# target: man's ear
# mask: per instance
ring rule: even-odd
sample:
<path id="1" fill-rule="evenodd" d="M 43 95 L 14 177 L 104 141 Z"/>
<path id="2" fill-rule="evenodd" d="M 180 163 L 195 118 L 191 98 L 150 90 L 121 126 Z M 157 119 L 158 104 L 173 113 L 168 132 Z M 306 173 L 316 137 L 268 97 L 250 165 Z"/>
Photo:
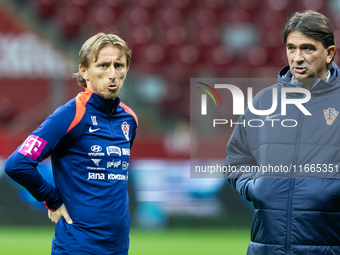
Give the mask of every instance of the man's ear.
<path id="1" fill-rule="evenodd" d="M 87 81 L 89 80 L 88 75 L 87 68 L 83 67 L 84 66 L 79 65 L 79 71 L 82 77 Z"/>
<path id="2" fill-rule="evenodd" d="M 326 60 L 327 64 L 331 63 L 331 62 L 333 59 L 336 51 L 336 47 L 333 45 L 329 46 L 326 50 L 327 50 L 327 56 Z"/>

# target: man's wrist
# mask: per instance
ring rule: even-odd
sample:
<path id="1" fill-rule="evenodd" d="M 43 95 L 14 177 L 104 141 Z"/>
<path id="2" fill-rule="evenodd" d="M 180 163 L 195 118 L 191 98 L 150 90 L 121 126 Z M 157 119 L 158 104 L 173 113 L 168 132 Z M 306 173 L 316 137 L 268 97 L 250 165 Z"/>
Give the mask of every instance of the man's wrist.
<path id="1" fill-rule="evenodd" d="M 44 203 L 44 204 L 47 209 L 51 211 L 55 211 L 55 209 L 50 208 L 47 204 L 45 200 Z"/>
<path id="2" fill-rule="evenodd" d="M 49 200 L 45 201 L 44 202 L 45 207 L 51 211 L 55 211 L 62 206 L 63 202 L 64 201 L 60 201 L 62 200 L 52 203 L 50 202 L 52 201 L 47 201 Z"/>

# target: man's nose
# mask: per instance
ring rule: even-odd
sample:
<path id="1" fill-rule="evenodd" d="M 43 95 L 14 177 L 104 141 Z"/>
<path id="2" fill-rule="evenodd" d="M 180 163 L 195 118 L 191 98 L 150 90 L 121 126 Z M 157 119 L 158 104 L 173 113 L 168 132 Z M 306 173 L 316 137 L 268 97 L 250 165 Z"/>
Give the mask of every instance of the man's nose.
<path id="1" fill-rule="evenodd" d="M 299 50 L 297 50 L 294 56 L 293 61 L 296 62 L 300 62 L 304 61 L 304 58 L 301 51 Z"/>
<path id="2" fill-rule="evenodd" d="M 114 66 L 111 66 L 109 72 L 109 78 L 111 79 L 115 79 L 117 77 L 116 70 Z"/>

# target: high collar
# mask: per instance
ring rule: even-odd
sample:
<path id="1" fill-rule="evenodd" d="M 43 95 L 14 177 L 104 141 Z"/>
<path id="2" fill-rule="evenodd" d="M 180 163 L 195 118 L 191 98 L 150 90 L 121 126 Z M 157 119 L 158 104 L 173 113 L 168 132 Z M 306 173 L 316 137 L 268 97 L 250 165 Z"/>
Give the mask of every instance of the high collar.
<path id="1" fill-rule="evenodd" d="M 116 112 L 118 107 L 121 100 L 118 96 L 116 99 L 105 99 L 99 95 L 87 88 L 85 88 L 85 93 L 89 93 L 92 94 L 91 97 L 92 100 L 89 100 L 94 102 L 94 107 L 106 113 L 111 114 Z"/>
<path id="2" fill-rule="evenodd" d="M 340 70 L 338 66 L 333 62 L 332 64 L 332 68 L 330 70 L 330 76 L 327 80 L 327 81 L 320 79 L 317 80 L 315 84 L 311 90 L 311 94 L 321 94 L 336 89 L 340 86 L 339 77 L 340 79 Z M 281 86 L 290 87 L 295 87 L 295 85 L 291 82 L 293 77 L 290 70 L 289 66 L 287 65 L 280 70 L 278 74 L 278 82 Z"/>

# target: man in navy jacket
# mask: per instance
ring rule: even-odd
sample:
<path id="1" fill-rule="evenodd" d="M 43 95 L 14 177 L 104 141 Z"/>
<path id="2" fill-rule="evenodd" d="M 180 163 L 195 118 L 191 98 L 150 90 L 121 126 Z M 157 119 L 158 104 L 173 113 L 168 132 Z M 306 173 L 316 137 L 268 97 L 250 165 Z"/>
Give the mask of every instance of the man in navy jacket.
<path id="1" fill-rule="evenodd" d="M 128 209 L 128 200 L 127 187 L 130 150 L 136 134 L 138 123 L 137 115 L 118 98 L 126 77 L 131 58 L 131 53 L 125 42 L 117 35 L 100 33 L 85 41 L 79 53 L 79 72 L 74 74 L 79 84 L 86 90 L 64 105 L 60 107 L 39 126 L 8 159 L 5 166 L 6 173 L 17 182 L 22 185 L 39 201 L 44 201 L 48 211 L 49 218 L 55 223 L 55 234 L 52 245 L 52 254 L 91 254 L 95 255 L 128 254 L 130 219 Z M 36 169 L 38 163 L 51 155 L 55 187 L 46 182 Z"/>
<path id="2" fill-rule="evenodd" d="M 340 181 L 337 174 L 340 170 L 340 120 L 337 116 L 340 109 L 340 70 L 333 60 L 336 50 L 332 25 L 326 17 L 319 13 L 310 11 L 295 13 L 288 21 L 285 27 L 284 37 L 287 53 L 288 65 L 279 72 L 277 84 L 263 90 L 253 98 L 254 109 L 266 110 L 272 107 L 272 89 L 277 88 L 279 100 L 283 89 L 291 91 L 285 95 L 288 100 L 303 99 L 307 93 L 294 92 L 294 87 L 303 88 L 310 92 L 310 99 L 302 105 L 311 115 L 307 114 L 294 104 L 287 104 L 286 115 L 282 113 L 280 101 L 275 112 L 266 116 L 258 116 L 247 110 L 240 118 L 239 123 L 256 118 L 264 121 L 273 120 L 281 122 L 285 119 L 291 120 L 293 125 L 265 125 L 261 127 L 254 127 L 243 125 L 236 126 L 227 146 L 226 166 L 231 166 L 234 170 L 225 172 L 226 179 L 240 194 L 253 203 L 255 210 L 252 223 L 251 238 L 247 254 L 252 255 L 266 254 L 285 255 L 306 254 L 310 255 L 329 254 L 340 254 Z M 243 171 L 252 167 L 261 171 Z"/>

